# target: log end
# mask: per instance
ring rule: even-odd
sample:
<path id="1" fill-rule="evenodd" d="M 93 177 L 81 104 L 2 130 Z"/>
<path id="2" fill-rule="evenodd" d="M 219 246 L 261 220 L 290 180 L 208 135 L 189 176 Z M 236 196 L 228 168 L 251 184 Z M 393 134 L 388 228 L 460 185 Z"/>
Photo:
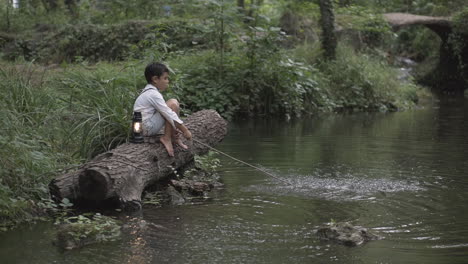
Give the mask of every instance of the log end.
<path id="1" fill-rule="evenodd" d="M 112 188 L 109 178 L 106 174 L 95 168 L 88 168 L 80 174 L 79 179 L 79 184 L 82 197 L 88 200 L 100 201 L 104 200 L 108 198 L 109 188 Z"/>

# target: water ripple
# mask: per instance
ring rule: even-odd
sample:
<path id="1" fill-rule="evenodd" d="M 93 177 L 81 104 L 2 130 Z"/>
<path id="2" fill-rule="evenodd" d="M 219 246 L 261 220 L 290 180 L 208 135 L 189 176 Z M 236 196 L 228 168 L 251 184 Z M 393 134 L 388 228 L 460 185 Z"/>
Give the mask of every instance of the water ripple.
<path id="1" fill-rule="evenodd" d="M 249 191 L 264 192 L 271 192 L 286 195 L 296 195 L 316 197 L 324 199 L 335 200 L 374 200 L 378 196 L 385 196 L 390 193 L 401 192 L 417 192 L 427 190 L 417 181 L 392 179 L 384 178 L 370 178 L 354 176 L 352 173 L 336 174 L 332 176 L 306 175 L 294 174 L 280 175 L 271 170 L 266 170 L 270 173 L 292 184 L 290 185 L 278 184 L 278 180 L 271 179 L 269 184 L 258 184 L 247 187 L 245 190 Z"/>

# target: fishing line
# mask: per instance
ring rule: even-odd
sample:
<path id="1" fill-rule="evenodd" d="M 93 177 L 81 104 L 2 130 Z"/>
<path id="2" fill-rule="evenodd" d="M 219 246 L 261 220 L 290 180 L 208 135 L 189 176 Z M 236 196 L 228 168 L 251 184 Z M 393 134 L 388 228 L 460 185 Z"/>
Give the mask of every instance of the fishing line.
<path id="1" fill-rule="evenodd" d="M 192 139 L 192 140 L 216 152 L 225 156 L 238 162 L 253 168 L 264 173 L 265 174 L 275 179 L 287 184 L 291 186 L 293 186 L 293 184 L 274 175 L 260 168 L 243 161 L 236 158 L 232 156 L 214 148 L 200 141 L 193 138 Z"/>

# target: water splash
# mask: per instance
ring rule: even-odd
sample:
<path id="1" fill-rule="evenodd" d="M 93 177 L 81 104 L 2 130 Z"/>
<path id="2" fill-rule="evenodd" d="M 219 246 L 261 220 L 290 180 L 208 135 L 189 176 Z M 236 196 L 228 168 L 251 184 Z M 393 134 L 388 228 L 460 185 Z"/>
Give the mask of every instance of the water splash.
<path id="1" fill-rule="evenodd" d="M 376 196 L 385 196 L 390 193 L 406 191 L 413 192 L 426 190 L 417 181 L 394 179 L 388 177 L 382 178 L 371 177 L 364 174 L 348 172 L 334 172 L 333 174 L 327 173 L 322 174 L 320 170 L 308 175 L 304 175 L 293 173 L 282 174 L 271 169 L 262 168 L 292 184 L 286 185 L 273 179 L 266 179 L 269 183 L 250 186 L 246 188 L 247 191 L 266 192 L 270 192 L 285 195 L 297 195 L 309 197 L 316 197 L 331 200 L 369 200 L 376 199 Z"/>

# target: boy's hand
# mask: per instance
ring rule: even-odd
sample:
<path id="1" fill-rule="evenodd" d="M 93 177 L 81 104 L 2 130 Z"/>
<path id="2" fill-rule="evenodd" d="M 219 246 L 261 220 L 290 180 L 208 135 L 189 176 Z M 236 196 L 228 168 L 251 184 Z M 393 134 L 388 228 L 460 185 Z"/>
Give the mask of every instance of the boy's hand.
<path id="1" fill-rule="evenodd" d="M 192 133 L 187 129 L 186 129 L 183 134 L 186 139 L 188 140 L 192 140 Z"/>

